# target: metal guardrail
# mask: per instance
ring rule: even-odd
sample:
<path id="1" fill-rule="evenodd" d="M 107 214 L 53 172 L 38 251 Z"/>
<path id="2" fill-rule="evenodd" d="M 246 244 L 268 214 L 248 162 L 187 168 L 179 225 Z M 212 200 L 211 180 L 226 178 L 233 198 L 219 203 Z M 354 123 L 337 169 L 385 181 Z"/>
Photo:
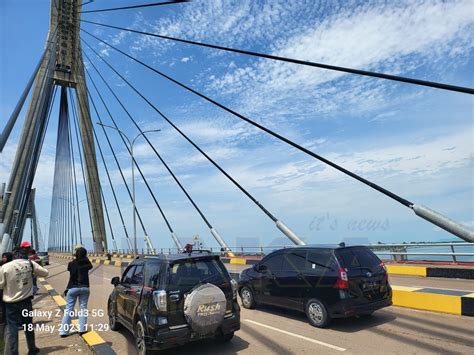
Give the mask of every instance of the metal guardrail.
<path id="1" fill-rule="evenodd" d="M 388 256 L 395 261 L 407 261 L 409 256 L 427 256 L 428 258 L 423 260 L 430 261 L 434 259 L 431 257 L 451 257 L 453 262 L 458 262 L 458 257 L 474 257 L 474 243 L 461 242 L 459 243 L 404 243 L 382 244 L 374 244 L 366 245 L 375 252 L 378 256 Z M 230 247 L 234 256 L 263 256 L 275 250 L 284 248 L 295 247 L 292 245 L 284 245 L 282 246 L 236 247 Z M 159 248 L 151 250 L 143 249 L 139 250 L 139 255 L 152 254 L 168 254 L 180 252 L 177 248 Z M 449 247 L 450 252 L 444 251 L 425 251 L 421 252 L 408 250 L 410 249 L 425 248 L 435 248 L 437 247 Z M 133 254 L 133 250 L 127 249 L 119 249 L 118 251 L 110 250 L 109 253 L 114 254 Z M 211 253 L 223 255 L 228 255 L 220 248 L 207 248 Z M 472 252 L 459 251 L 459 247 L 467 247 L 472 246 Z M 454 250 L 457 246 L 458 251 Z"/>

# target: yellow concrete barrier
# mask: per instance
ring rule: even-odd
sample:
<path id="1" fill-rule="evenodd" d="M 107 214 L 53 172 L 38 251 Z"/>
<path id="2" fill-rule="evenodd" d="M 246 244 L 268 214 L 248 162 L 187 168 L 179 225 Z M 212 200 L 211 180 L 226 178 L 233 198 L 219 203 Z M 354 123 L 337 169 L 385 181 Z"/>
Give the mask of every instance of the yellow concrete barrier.
<path id="1" fill-rule="evenodd" d="M 54 295 L 56 296 L 52 296 L 54 300 L 58 306 L 65 306 L 67 303 L 62 296 L 58 295 Z"/>
<path id="2" fill-rule="evenodd" d="M 98 333 L 94 331 L 90 331 L 82 335 L 82 337 L 87 343 L 90 347 L 94 347 L 93 346 L 105 343 L 105 341 L 100 337 Z"/>
<path id="3" fill-rule="evenodd" d="M 414 292 L 421 288 L 404 287 L 398 286 L 392 286 L 393 294 L 392 299 L 393 305 L 398 306 L 422 310 L 461 315 L 461 298 L 462 297 L 442 294 L 419 292 Z"/>
<path id="4" fill-rule="evenodd" d="M 235 257 L 230 259 L 230 264 L 246 265 L 246 259 L 242 258 L 235 258 Z"/>
<path id="5" fill-rule="evenodd" d="M 405 275 L 418 276 L 426 277 L 427 275 L 427 269 L 426 267 L 416 266 L 409 266 L 391 265 L 387 265 L 387 270 L 389 274 Z"/>

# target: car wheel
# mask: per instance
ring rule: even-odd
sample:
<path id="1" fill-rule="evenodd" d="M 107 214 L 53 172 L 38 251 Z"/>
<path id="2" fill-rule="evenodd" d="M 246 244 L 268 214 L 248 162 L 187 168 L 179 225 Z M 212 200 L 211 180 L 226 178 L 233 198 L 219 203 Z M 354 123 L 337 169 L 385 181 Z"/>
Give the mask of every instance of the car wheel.
<path id="1" fill-rule="evenodd" d="M 113 302 L 109 302 L 108 313 L 109 323 L 110 329 L 115 331 L 120 329 L 121 324 L 117 322 L 116 312 Z"/>
<path id="2" fill-rule="evenodd" d="M 306 309 L 306 314 L 309 321 L 311 325 L 321 328 L 326 327 L 329 323 L 331 319 L 328 313 L 326 308 L 323 303 L 316 299 L 312 299 L 307 302 Z"/>
<path id="3" fill-rule="evenodd" d="M 145 340 L 145 329 L 143 324 L 140 320 L 136 322 L 135 328 L 136 346 L 138 354 L 141 355 L 146 355 L 150 354 L 150 353 L 147 348 Z"/>
<path id="4" fill-rule="evenodd" d="M 249 287 L 243 287 L 240 294 L 242 302 L 243 307 L 248 309 L 252 309 L 255 308 L 256 303 L 255 302 L 254 295 L 252 291 Z"/>

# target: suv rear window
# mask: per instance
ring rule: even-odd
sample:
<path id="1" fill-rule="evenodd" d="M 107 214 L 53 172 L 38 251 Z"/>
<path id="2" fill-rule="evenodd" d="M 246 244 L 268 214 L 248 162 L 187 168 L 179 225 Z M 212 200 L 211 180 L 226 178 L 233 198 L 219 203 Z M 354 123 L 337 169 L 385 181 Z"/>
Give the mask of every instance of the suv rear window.
<path id="1" fill-rule="evenodd" d="M 225 278 L 224 267 L 220 262 L 214 259 L 199 260 L 187 259 L 170 264 L 168 276 L 168 287 L 173 290 L 179 289 L 180 291 L 185 292 L 189 290 L 198 284 L 222 282 Z"/>
<path id="2" fill-rule="evenodd" d="M 379 258 L 369 249 L 364 247 L 357 247 L 353 248 L 337 249 L 336 253 L 343 263 L 343 266 L 348 269 L 353 269 L 366 268 L 375 269 L 379 267 L 381 262 Z"/>

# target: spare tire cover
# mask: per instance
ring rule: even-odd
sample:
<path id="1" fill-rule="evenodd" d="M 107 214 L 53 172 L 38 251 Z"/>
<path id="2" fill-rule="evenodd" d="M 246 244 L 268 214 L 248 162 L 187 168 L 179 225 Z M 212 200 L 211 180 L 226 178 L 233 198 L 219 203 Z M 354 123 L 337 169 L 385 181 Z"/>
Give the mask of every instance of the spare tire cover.
<path id="1" fill-rule="evenodd" d="M 186 297 L 184 303 L 184 311 L 185 317 L 188 323 L 194 331 L 202 335 L 212 333 L 220 326 L 224 318 L 226 307 L 226 298 L 222 290 L 214 285 L 208 283 L 199 286 L 190 292 Z"/>

